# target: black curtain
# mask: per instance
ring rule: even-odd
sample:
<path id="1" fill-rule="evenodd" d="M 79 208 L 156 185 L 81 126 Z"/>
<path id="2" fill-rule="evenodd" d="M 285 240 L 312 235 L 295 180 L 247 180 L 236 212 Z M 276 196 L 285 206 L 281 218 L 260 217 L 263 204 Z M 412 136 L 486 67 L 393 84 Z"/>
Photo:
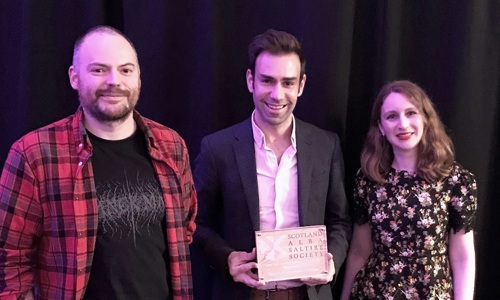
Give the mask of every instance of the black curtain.
<path id="1" fill-rule="evenodd" d="M 500 224 L 493 220 L 499 211 L 500 175 L 500 120 L 500 2 L 495 0 L 457 1 L 403 1 L 267 0 L 235 1 L 231 0 L 195 1 L 152 0 L 148 1 L 48 0 L 42 1 L 4 0 L 0 4 L 0 161 L 4 161 L 11 144 L 25 133 L 73 113 L 78 105 L 77 93 L 69 86 L 67 70 L 71 64 L 73 44 L 77 37 L 90 27 L 101 24 L 113 26 L 123 31 L 135 44 L 141 65 L 142 89 L 138 108 L 142 114 L 177 130 L 186 140 L 193 161 L 197 154 L 201 138 L 205 135 L 238 122 L 249 116 L 253 108 L 250 93 L 246 90 L 247 46 L 253 36 L 270 28 L 284 30 L 296 35 L 303 45 L 307 60 L 307 84 L 295 112 L 296 116 L 323 128 L 337 132 L 342 138 L 346 165 L 346 185 L 349 196 L 352 189 L 352 179 L 359 165 L 358 157 L 368 125 L 370 105 L 378 89 L 386 82 L 397 79 L 408 79 L 420 84 L 433 99 L 455 144 L 458 161 L 477 175 L 479 190 L 479 209 L 475 233 L 477 260 L 476 299 L 500 299 L 500 289 L 496 275 L 499 268 L 500 243 L 493 238 L 500 236 Z M 204 299 L 209 291 L 208 279 L 204 278 L 210 271 L 201 267 L 203 258 L 194 253 L 196 299 Z"/>

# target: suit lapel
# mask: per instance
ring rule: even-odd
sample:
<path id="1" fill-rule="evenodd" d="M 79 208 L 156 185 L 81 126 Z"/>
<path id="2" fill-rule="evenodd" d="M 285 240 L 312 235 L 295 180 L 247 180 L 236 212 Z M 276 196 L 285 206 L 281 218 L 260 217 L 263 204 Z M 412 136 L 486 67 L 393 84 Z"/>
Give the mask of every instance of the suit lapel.
<path id="1" fill-rule="evenodd" d="M 246 199 L 254 231 L 259 230 L 260 226 L 258 193 L 258 188 L 256 170 L 255 154 L 253 136 L 251 125 L 251 120 L 247 118 L 247 121 L 243 122 L 235 134 L 235 141 L 233 145 L 234 152 L 238 170 L 243 188 L 243 194 Z"/>
<path id="2" fill-rule="evenodd" d="M 311 152 L 312 144 L 306 131 L 301 121 L 296 118 L 296 120 L 297 157 L 298 179 L 298 200 L 300 225 L 303 226 L 308 224 L 307 220 L 308 202 L 310 190 L 312 173 Z"/>

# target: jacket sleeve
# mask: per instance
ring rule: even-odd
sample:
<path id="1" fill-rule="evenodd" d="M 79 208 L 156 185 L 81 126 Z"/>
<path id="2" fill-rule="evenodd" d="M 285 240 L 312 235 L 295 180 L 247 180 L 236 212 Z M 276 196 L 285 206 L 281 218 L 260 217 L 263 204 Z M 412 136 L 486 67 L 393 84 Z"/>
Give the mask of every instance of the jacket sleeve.
<path id="1" fill-rule="evenodd" d="M 221 272 L 227 272 L 227 259 L 229 255 L 234 249 L 230 247 L 227 241 L 219 234 L 221 226 L 222 202 L 222 197 L 219 176 L 214 156 L 209 139 L 205 137 L 202 139 L 200 152 L 196 159 L 196 165 L 194 173 L 194 177 L 199 203 L 199 209 L 196 221 L 198 227 L 194 239 L 194 244 L 206 260 L 211 267 Z"/>
<path id="2" fill-rule="evenodd" d="M 20 146 L 22 142 L 17 142 L 10 150 L 0 178 L 0 299 L 23 299 L 32 289 L 34 282 L 34 264 L 33 259 L 35 255 L 34 242 L 39 229 L 42 212 L 39 202 L 38 182 L 26 159 Z"/>
<path id="3" fill-rule="evenodd" d="M 334 145 L 330 169 L 329 184 L 325 215 L 325 223 L 328 233 L 328 247 L 333 256 L 336 270 L 338 270 L 345 260 L 348 248 L 348 243 L 351 238 L 352 232 L 352 228 L 344 186 L 344 163 L 339 139 L 337 135 L 333 134 Z"/>

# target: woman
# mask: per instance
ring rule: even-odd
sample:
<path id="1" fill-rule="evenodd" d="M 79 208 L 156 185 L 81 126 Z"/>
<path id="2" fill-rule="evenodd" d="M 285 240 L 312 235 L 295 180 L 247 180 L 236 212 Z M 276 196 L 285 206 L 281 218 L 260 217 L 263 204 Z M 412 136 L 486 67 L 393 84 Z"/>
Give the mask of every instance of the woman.
<path id="1" fill-rule="evenodd" d="M 352 299 L 473 299 L 475 269 L 475 258 L 472 232 L 475 216 L 477 197 L 477 190 L 474 176 L 455 161 L 453 145 L 430 99 L 420 87 L 408 81 L 397 81 L 384 85 L 373 104 L 369 130 L 361 156 L 361 167 L 356 177 L 356 187 L 354 193 L 354 231 L 348 256 L 341 300 Z"/>

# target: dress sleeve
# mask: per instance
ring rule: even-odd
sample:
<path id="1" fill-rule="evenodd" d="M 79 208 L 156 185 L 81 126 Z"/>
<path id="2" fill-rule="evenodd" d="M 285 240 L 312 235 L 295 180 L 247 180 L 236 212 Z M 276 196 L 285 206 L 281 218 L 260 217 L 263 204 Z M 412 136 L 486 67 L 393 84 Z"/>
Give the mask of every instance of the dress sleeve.
<path id="1" fill-rule="evenodd" d="M 369 205 L 368 195 L 369 187 L 368 189 L 369 182 L 367 177 L 363 174 L 361 170 L 358 170 L 355 178 L 354 199 L 352 207 L 353 222 L 359 225 L 363 225 L 369 221 L 368 209 Z"/>
<path id="2" fill-rule="evenodd" d="M 474 175 L 465 169 L 461 169 L 451 176 L 449 180 L 451 180 L 453 185 L 450 203 L 450 224 L 454 231 L 457 232 L 463 229 L 467 232 L 472 230 L 475 224 L 475 220 L 477 207 L 477 190 L 476 181 Z"/>

